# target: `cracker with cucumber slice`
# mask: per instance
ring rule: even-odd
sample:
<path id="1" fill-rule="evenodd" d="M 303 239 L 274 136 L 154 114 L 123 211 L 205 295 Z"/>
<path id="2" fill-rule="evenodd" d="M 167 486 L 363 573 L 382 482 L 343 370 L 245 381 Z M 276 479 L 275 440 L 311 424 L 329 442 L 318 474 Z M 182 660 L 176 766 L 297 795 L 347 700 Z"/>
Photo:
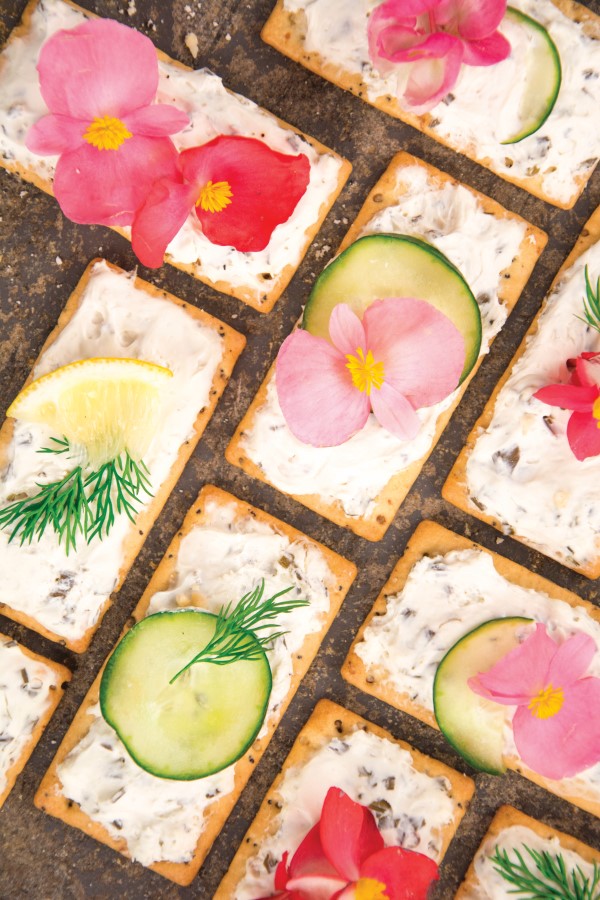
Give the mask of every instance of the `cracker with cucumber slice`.
<path id="1" fill-rule="evenodd" d="M 479 307 L 490 301 L 490 295 L 480 295 L 475 304 L 472 287 L 456 269 L 454 262 L 436 249 L 434 231 L 443 238 L 455 231 L 457 239 L 476 260 L 482 252 L 479 236 L 463 237 L 458 226 L 444 220 L 435 207 L 437 197 L 451 195 L 454 207 L 449 219 L 460 220 L 462 201 L 468 200 L 481 216 L 482 228 L 519 226 L 520 238 L 510 238 L 512 251 L 505 267 L 488 259 L 485 264 L 493 267 L 493 290 L 504 313 L 509 314 L 521 293 L 546 242 L 545 234 L 493 200 L 455 181 L 449 176 L 410 154 L 402 152 L 394 157 L 389 167 L 374 187 L 342 243 L 337 258 L 329 264 L 315 284 L 306 306 L 303 324 L 316 335 L 325 335 L 332 303 L 345 302 L 353 304 L 359 315 L 376 296 L 398 296 L 403 291 L 418 297 L 423 296 L 452 318 L 464 335 L 467 354 L 462 384 L 450 403 L 437 414 L 434 433 L 426 449 L 407 465 L 394 466 L 388 482 L 372 494 L 368 510 L 359 514 L 348 513 L 338 497 L 329 498 L 316 493 L 307 478 L 307 489 L 291 491 L 284 484 L 284 480 L 268 476 L 261 464 L 263 458 L 273 460 L 281 454 L 276 447 L 277 433 L 271 429 L 266 444 L 250 451 L 247 441 L 264 413 L 274 378 L 274 369 L 270 371 L 239 426 L 226 452 L 227 460 L 252 475 L 287 493 L 318 513 L 370 540 L 381 539 L 440 436 L 483 356 L 479 351 Z M 371 224 L 403 201 L 416 177 L 426 182 L 423 193 L 432 197 L 432 209 L 415 223 L 406 211 L 395 235 L 380 234 L 381 228 Z M 289 472 L 301 472 L 302 461 L 289 458 Z M 337 448 L 328 448 L 334 462 Z M 282 419 L 276 423 L 287 429 Z M 354 488 L 350 474 L 349 488 Z"/>

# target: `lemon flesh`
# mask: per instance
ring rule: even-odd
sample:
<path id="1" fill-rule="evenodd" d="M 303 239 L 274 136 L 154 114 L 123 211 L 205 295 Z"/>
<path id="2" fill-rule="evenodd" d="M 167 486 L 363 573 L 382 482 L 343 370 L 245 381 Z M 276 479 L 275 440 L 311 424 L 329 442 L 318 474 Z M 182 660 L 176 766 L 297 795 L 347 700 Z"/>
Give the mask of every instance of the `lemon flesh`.
<path id="1" fill-rule="evenodd" d="M 127 451 L 133 460 L 139 461 L 147 451 L 160 423 L 166 386 L 173 375 L 169 369 L 138 359 L 94 358 L 75 362 L 57 369 L 32 382 L 19 393 L 7 411 L 7 416 L 33 423 L 45 424 L 56 434 L 67 438 L 74 453 L 79 452 L 90 467 L 96 467 L 117 458 L 123 451 Z"/>

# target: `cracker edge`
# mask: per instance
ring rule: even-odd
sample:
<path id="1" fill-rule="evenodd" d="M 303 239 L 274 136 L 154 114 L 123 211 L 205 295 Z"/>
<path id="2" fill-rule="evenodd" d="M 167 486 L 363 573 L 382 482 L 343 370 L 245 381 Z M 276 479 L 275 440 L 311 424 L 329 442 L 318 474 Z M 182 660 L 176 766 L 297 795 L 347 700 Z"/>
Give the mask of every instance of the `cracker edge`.
<path id="1" fill-rule="evenodd" d="M 586 173 L 575 177 L 575 191 L 567 201 L 561 202 L 551 198 L 543 191 L 543 180 L 540 175 L 519 178 L 497 170 L 489 157 L 476 157 L 474 144 L 459 149 L 451 140 L 440 135 L 432 125 L 436 118 L 430 113 L 420 115 L 404 110 L 393 95 L 386 95 L 373 100 L 368 99 L 368 86 L 357 74 L 353 74 L 324 59 L 318 53 L 305 51 L 304 44 L 306 26 L 303 10 L 297 14 L 285 12 L 282 0 L 278 0 L 274 10 L 262 29 L 261 36 L 264 41 L 289 58 L 341 88 L 352 93 L 376 108 L 412 126 L 441 144 L 481 165 L 504 180 L 561 209 L 571 209 L 581 195 L 594 170 L 595 165 Z M 584 23 L 585 31 L 600 36 L 600 18 L 587 8 L 571 0 L 552 0 L 553 4 L 565 15 L 576 23 Z"/>
<path id="2" fill-rule="evenodd" d="M 539 310 L 505 371 L 499 381 L 469 435 L 465 445 L 459 454 L 442 489 L 442 498 L 467 513 L 491 525 L 503 533 L 507 524 L 481 510 L 471 501 L 466 472 L 468 461 L 480 435 L 486 430 L 493 420 L 496 400 L 510 376 L 515 365 L 524 353 L 529 342 L 537 333 L 540 319 L 548 304 L 554 289 L 565 273 L 585 251 L 600 239 L 600 207 L 598 207 L 584 226 L 580 235 L 572 250 L 560 268 Z M 549 552 L 536 543 L 515 533 L 510 533 L 512 538 L 592 580 L 600 577 L 600 540 L 596 559 L 583 566 L 573 566 L 568 560 L 557 553 Z"/>
<path id="3" fill-rule="evenodd" d="M 498 836 L 504 830 L 512 826 L 520 826 L 528 828 L 545 840 L 549 840 L 553 837 L 557 838 L 563 848 L 576 853 L 587 862 L 600 864 L 600 852 L 585 844 L 572 836 L 551 827 L 535 819 L 508 805 L 503 805 L 497 811 L 470 865 L 466 875 L 455 896 L 455 900 L 468 900 L 478 895 L 471 892 L 476 891 L 480 882 L 476 874 L 475 867 L 476 859 L 483 854 L 483 847 L 488 840 Z"/>
<path id="4" fill-rule="evenodd" d="M 21 754 L 5 772 L 6 784 L 5 788 L 0 794 L 0 809 L 7 798 L 15 783 L 18 776 L 24 768 L 39 741 L 46 726 L 54 714 L 64 693 L 64 685 L 71 680 L 72 673 L 64 666 L 30 650 L 19 642 L 4 633 L 0 633 L 0 642 L 5 640 L 9 642 L 14 640 L 21 652 L 30 659 L 44 665 L 55 673 L 58 679 L 55 689 L 48 691 L 47 698 L 49 702 L 47 708 L 39 718 L 27 742 L 24 746 Z"/>
<path id="5" fill-rule="evenodd" d="M 338 254 L 349 246 L 372 217 L 385 208 L 395 203 L 400 194 L 395 189 L 396 177 L 403 168 L 417 165 L 426 170 L 433 185 L 443 186 L 448 183 L 463 187 L 473 195 L 485 211 L 498 218 L 521 222 L 527 227 L 519 253 L 508 269 L 504 270 L 505 277 L 500 279 L 499 298 L 509 317 L 528 280 L 547 241 L 547 235 L 517 214 L 507 210 L 492 199 L 406 152 L 400 152 L 394 156 L 387 169 L 370 192 L 364 204 L 340 245 Z M 470 374 L 463 382 L 456 399 L 438 418 L 435 433 L 428 450 L 418 459 L 392 477 L 376 498 L 375 507 L 369 515 L 356 518 L 347 515 L 339 501 L 329 502 L 321 499 L 318 494 L 290 495 L 294 499 L 338 525 L 349 529 L 358 535 L 372 541 L 379 541 L 384 535 L 438 441 L 467 388 L 487 354 L 480 354 Z M 266 403 L 268 386 L 274 375 L 274 363 L 238 426 L 224 454 L 228 462 L 240 468 L 251 476 L 269 484 L 281 493 L 286 493 L 266 478 L 259 466 L 246 455 L 242 447 L 243 433 L 252 430 L 255 415 Z M 381 194 L 383 199 L 374 200 Z"/>
<path id="6" fill-rule="evenodd" d="M 0 602 L 0 612 L 9 618 L 78 653 L 83 652 L 87 648 L 105 613 L 120 588 L 143 545 L 146 537 L 175 486 L 204 431 L 229 380 L 236 362 L 246 343 L 246 338 L 222 321 L 133 275 L 134 287 L 158 299 L 167 301 L 181 308 L 193 319 L 217 332 L 223 339 L 222 356 L 215 373 L 209 393 L 209 400 L 195 420 L 192 436 L 182 443 L 166 479 L 156 490 L 151 501 L 131 525 L 123 542 L 121 554 L 122 560 L 115 588 L 100 607 L 96 622 L 77 639 L 69 639 L 48 629 L 28 614 L 12 608 L 9 603 Z M 89 263 L 59 316 L 57 324 L 44 343 L 24 386 L 31 382 L 33 370 L 46 352 L 79 309 L 83 294 L 92 276 L 95 265 L 104 262 L 112 272 L 131 278 L 128 272 L 98 257 Z M 5 468 L 14 428 L 13 420 L 6 418 L 0 430 L 0 471 Z"/>
<path id="7" fill-rule="evenodd" d="M 204 506 L 211 500 L 223 505 L 235 504 L 236 518 L 251 517 L 270 526 L 293 541 L 301 540 L 317 548 L 324 555 L 331 572 L 331 579 L 328 584 L 331 600 L 329 612 L 320 631 L 307 636 L 294 661 L 294 670 L 289 691 L 275 715 L 271 717 L 266 735 L 256 741 L 235 765 L 234 790 L 209 806 L 204 819 L 205 827 L 198 840 L 194 857 L 189 863 L 158 862 L 147 867 L 180 885 L 187 885 L 193 880 L 267 746 L 339 609 L 357 572 L 356 566 L 341 556 L 303 533 L 257 508 L 212 485 L 205 485 L 188 512 L 181 527 L 168 548 L 124 630 L 142 618 L 154 594 L 169 588 L 170 578 L 176 567 L 178 550 L 182 539 L 193 527 L 204 522 Z M 34 802 L 38 808 L 73 826 L 129 858 L 126 842 L 113 839 L 106 829 L 85 814 L 76 803 L 67 799 L 62 793 L 57 768 L 71 751 L 83 738 L 96 717 L 89 715 L 88 709 L 98 702 L 103 666 L 78 711 L 37 791 Z"/>
<path id="8" fill-rule="evenodd" d="M 363 641 L 364 631 L 374 617 L 383 614 L 387 608 L 387 597 L 402 590 L 411 571 L 416 563 L 425 556 L 433 557 L 457 550 L 477 549 L 492 557 L 493 566 L 502 577 L 523 587 L 546 593 L 552 599 L 568 603 L 572 608 L 581 607 L 600 624 L 600 609 L 567 589 L 561 587 L 471 540 L 460 536 L 432 521 L 426 520 L 419 524 L 410 539 L 405 552 L 396 565 L 351 646 L 341 671 L 345 680 L 367 693 L 407 713 L 439 730 L 434 714 L 429 710 L 410 700 L 408 695 L 397 692 L 388 684 L 367 681 L 368 676 L 377 678 L 377 670 L 369 670 L 356 652 L 356 646 Z M 508 767 L 549 791 L 596 816 L 600 816 L 600 797 L 595 801 L 573 796 L 560 790 L 560 782 L 547 779 L 529 769 L 517 758 L 508 758 L 507 763 Z"/>
<path id="9" fill-rule="evenodd" d="M 298 735 L 280 773 L 276 776 L 232 861 L 231 865 L 215 894 L 214 900 L 230 900 L 234 896 L 235 888 L 245 875 L 246 865 L 263 839 L 276 831 L 278 812 L 276 803 L 279 796 L 278 792 L 288 770 L 293 767 L 301 767 L 315 752 L 335 738 L 340 738 L 360 728 L 392 742 L 411 753 L 415 769 L 433 777 L 445 776 L 453 786 L 451 795 L 456 804 L 453 821 L 444 827 L 441 856 L 443 857 L 464 815 L 475 788 L 472 780 L 435 759 L 427 756 L 403 741 L 396 739 L 387 731 L 369 722 L 356 714 L 329 700 L 323 699 L 318 702 L 310 717 Z"/>
<path id="10" fill-rule="evenodd" d="M 269 313 L 292 279 L 324 221 L 343 188 L 352 170 L 352 163 L 338 153 L 256 104 L 258 110 L 271 116 L 280 127 L 302 138 L 321 156 L 328 155 L 339 161 L 340 166 L 336 188 L 321 205 L 315 222 L 306 232 L 298 263 L 286 265 L 273 280 L 269 288 L 257 295 L 243 286 L 235 286 L 224 280 L 213 281 L 207 277 L 200 275 L 201 267 L 191 264 L 175 262 L 168 253 L 165 258 L 170 265 L 188 274 L 217 291 L 232 296 L 261 313 Z M 53 197 L 52 182 L 29 169 L 20 163 L 0 157 L 0 166 Z M 2 52 L 7 48 L 14 39 L 26 37 L 29 31 L 31 18 L 38 5 L 38 0 L 29 0 L 19 23 L 11 32 Z M 194 70 L 155 47 L 158 59 L 188 73 Z M 98 18 L 95 14 L 70 0 L 62 0 L 69 6 L 89 19 Z M 122 227 L 111 228 L 127 240 L 131 241 Z M 229 94 L 235 97 L 244 96 L 225 88 Z M 2 57 L 0 53 L 0 78 L 2 71 Z"/>

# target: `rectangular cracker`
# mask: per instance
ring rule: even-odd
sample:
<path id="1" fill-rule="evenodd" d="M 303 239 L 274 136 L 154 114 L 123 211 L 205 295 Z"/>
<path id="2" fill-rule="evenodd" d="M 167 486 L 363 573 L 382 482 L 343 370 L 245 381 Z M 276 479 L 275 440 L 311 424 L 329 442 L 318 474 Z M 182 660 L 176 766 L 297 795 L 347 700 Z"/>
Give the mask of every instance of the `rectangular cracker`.
<path id="1" fill-rule="evenodd" d="M 490 853 L 486 846 L 492 841 L 498 838 L 505 829 L 515 826 L 526 828 L 545 841 L 558 841 L 563 851 L 569 851 L 576 854 L 587 863 L 600 865 L 600 851 L 596 850 L 571 836 L 555 829 L 526 815 L 515 808 L 506 805 L 499 808 L 468 870 L 466 875 L 455 896 L 455 900 L 475 900 L 482 897 L 481 891 L 482 886 L 475 867 L 478 858 L 484 858 Z M 523 854 L 525 861 L 529 862 L 528 854 Z M 553 854 L 557 850 L 550 850 Z"/>
<path id="2" fill-rule="evenodd" d="M 468 484 L 467 467 L 479 439 L 494 423 L 496 402 L 529 346 L 535 342 L 541 318 L 552 303 L 553 293 L 557 290 L 573 264 L 600 239 L 600 207 L 587 222 L 573 249 L 561 267 L 545 300 L 511 361 L 474 426 L 443 487 L 442 494 L 447 501 L 527 545 L 558 560 L 562 564 L 592 579 L 600 577 L 600 538 L 595 538 L 595 555 L 580 563 L 575 557 L 575 551 L 568 552 L 570 548 L 538 542 L 528 535 L 519 533 L 517 523 L 501 520 L 481 507 L 481 502 L 472 497 Z M 563 434 L 553 436 L 548 429 L 550 444 L 554 452 L 554 440 L 562 441 L 561 461 L 555 471 L 575 472 L 585 465 L 575 459 Z M 549 515 L 548 503 L 554 504 L 553 515 L 568 515 L 571 524 L 579 510 L 567 509 L 561 514 L 555 495 L 550 496 L 551 484 L 544 494 L 544 485 L 538 477 L 538 483 L 546 506 L 545 517 Z M 600 470 L 600 463 L 597 457 L 585 461 L 589 490 L 589 503 L 594 504 L 594 484 L 598 483 L 597 475 Z M 519 501 L 519 482 L 511 477 L 512 473 L 501 472 L 491 469 L 495 479 L 501 475 L 504 480 L 503 489 L 512 498 Z M 552 346 L 548 350 L 548 358 L 553 374 L 567 356 L 577 355 Z M 504 439 L 509 442 L 519 438 L 522 433 L 518 424 L 520 409 L 514 402 L 512 432 Z M 588 349 L 589 334 L 595 334 L 582 323 L 580 336 L 581 350 Z M 585 289 L 582 272 L 581 283 L 581 314 L 583 317 L 583 300 Z M 598 530 L 587 514 L 588 530 L 596 534 Z M 546 441 L 546 429 L 540 429 L 540 440 Z M 593 284 L 598 273 L 590 269 L 590 278 Z M 552 374 L 545 383 L 559 380 Z M 556 414 L 557 409 L 553 407 L 546 411 Z M 572 327 L 576 327 L 576 318 L 572 316 Z M 531 410 L 538 420 L 541 413 Z M 543 459 L 545 451 L 543 445 L 540 453 Z M 543 413 L 547 409 L 540 404 L 539 408 Z"/>
<path id="3" fill-rule="evenodd" d="M 423 521 L 418 526 L 408 544 L 406 551 L 399 561 L 354 640 L 342 669 L 342 675 L 349 682 L 369 694 L 419 719 L 434 728 L 438 728 L 433 710 L 412 699 L 409 693 L 399 691 L 388 677 L 385 666 L 372 667 L 366 664 L 356 651 L 359 644 L 363 642 L 365 630 L 376 618 L 385 615 L 388 606 L 387 599 L 402 591 L 413 568 L 424 557 L 434 558 L 454 551 L 479 550 L 489 557 L 497 573 L 508 582 L 546 595 L 552 600 L 562 601 L 571 607 L 581 609 L 600 624 L 600 610 L 588 601 L 507 559 L 482 547 L 476 543 L 458 535 L 431 521 Z M 600 815 L 600 794 L 585 796 L 575 794 L 561 788 L 561 782 L 553 781 L 529 770 L 517 757 L 507 759 L 508 766 L 547 790 L 596 815 Z M 423 605 L 427 604 L 428 598 L 423 596 Z M 473 627 L 467 626 L 465 633 Z M 528 615 L 524 609 L 521 615 Z"/>
<path id="4" fill-rule="evenodd" d="M 516 144 L 502 145 L 499 140 L 487 137 L 501 117 L 500 113 L 509 94 L 503 94 L 508 75 L 504 67 L 491 67 L 490 74 L 501 87 L 497 99 L 484 97 L 482 114 L 476 116 L 466 98 L 466 90 L 480 91 L 481 69 L 463 66 L 458 82 L 451 92 L 429 112 L 419 115 L 402 107 L 395 95 L 397 88 L 394 72 L 388 77 L 375 74 L 369 59 L 366 36 L 369 10 L 378 4 L 361 0 L 348 7 L 348 23 L 356 22 L 357 28 L 364 29 L 365 37 L 356 41 L 352 51 L 357 58 L 352 62 L 345 61 L 339 43 L 349 32 L 340 21 L 334 25 L 339 9 L 326 13 L 326 4 L 320 13 L 330 20 L 319 28 L 319 37 L 329 27 L 333 46 L 327 56 L 311 49 L 310 26 L 301 3 L 290 3 L 287 10 L 285 0 L 278 1 L 262 32 L 263 39 L 282 53 L 319 75 L 482 165 L 534 195 L 561 208 L 570 209 L 581 194 L 595 167 L 600 150 L 596 136 L 591 131 L 575 159 L 573 145 L 563 137 L 565 127 L 576 132 L 586 128 L 585 121 L 600 101 L 597 77 L 593 85 L 597 55 L 594 41 L 600 37 L 600 18 L 587 8 L 571 0 L 551 0 L 533 5 L 527 0 L 518 0 L 512 5 L 547 24 L 561 56 L 562 83 L 554 111 L 536 133 Z M 559 150 L 549 162 L 547 155 L 551 136 Z M 586 100 L 590 104 L 585 114 L 580 105 Z M 309 18 L 318 16 L 313 5 Z M 494 116 L 486 118 L 488 107 Z M 566 176 L 564 186 L 560 176 Z"/>
<path id="5" fill-rule="evenodd" d="M 327 568 L 328 609 L 323 616 L 320 630 L 307 633 L 299 650 L 294 652 L 291 683 L 279 706 L 267 716 L 266 731 L 234 765 L 234 785 L 207 807 L 193 857 L 189 862 L 155 862 L 148 867 L 181 885 L 189 884 L 200 868 L 210 848 L 267 746 L 278 723 L 314 657 L 356 574 L 356 567 L 342 557 L 293 528 L 252 506 L 215 487 L 205 486 L 184 520 L 183 524 L 158 567 L 132 616 L 131 624 L 143 618 L 154 595 L 171 587 L 178 563 L 178 553 L 182 540 L 197 527 L 210 527 L 211 516 L 218 516 L 220 508 L 229 510 L 240 528 L 257 528 L 260 535 L 265 529 L 282 536 L 289 542 L 300 542 L 300 546 L 318 552 Z M 124 840 L 118 840 L 99 822 L 93 819 L 64 794 L 58 767 L 84 738 L 98 714 L 93 711 L 99 695 L 100 673 L 88 693 L 39 788 L 35 801 L 38 807 L 72 825 L 127 856 L 128 851 Z M 192 791 L 195 782 L 183 782 Z M 267 591 L 269 572 L 265 572 Z M 120 754 L 126 752 L 119 742 Z"/>
<path id="6" fill-rule="evenodd" d="M 192 128 L 171 137 L 178 150 L 205 143 L 219 134 L 240 133 L 263 140 L 281 152 L 292 153 L 303 152 L 311 161 L 311 182 L 290 221 L 279 226 L 265 251 L 247 254 L 212 244 L 202 237 L 194 217 L 189 219 L 172 246 L 178 247 L 165 257 L 168 262 L 221 292 L 233 296 L 262 313 L 268 313 L 289 282 L 350 174 L 351 164 L 328 148 L 241 96 L 225 89 L 217 76 L 207 70 L 193 70 L 157 50 L 161 75 L 159 91 L 161 101 L 180 106 L 197 119 Z M 46 110 L 38 91 L 21 92 L 21 81 L 37 81 L 34 65 L 38 47 L 44 38 L 45 20 L 37 11 L 39 0 L 30 0 L 24 12 L 22 22 L 13 32 L 0 56 L 0 84 L 4 78 L 4 93 L 0 89 L 0 123 L 6 137 L 0 136 L 0 164 L 51 195 L 55 157 L 37 157 L 27 151 L 24 145 L 25 130 Z M 44 15 L 56 17 L 58 26 L 70 28 L 79 23 L 79 15 L 89 18 L 94 15 L 68 0 L 43 0 Z M 21 50 L 22 42 L 31 38 L 36 44 L 29 56 Z M 130 228 L 115 228 L 124 237 L 129 238 Z M 179 247 L 184 231 L 189 241 L 185 248 Z M 15 80 L 9 84 L 11 74 Z"/>
<path id="7" fill-rule="evenodd" d="M 414 204 L 411 184 L 423 181 L 436 197 L 445 196 L 444 192 L 453 192 L 449 207 L 455 219 L 461 214 L 459 208 L 466 198 L 480 213 L 482 219 L 489 216 L 523 230 L 518 248 L 494 281 L 498 299 L 507 316 L 513 308 L 546 242 L 545 234 L 493 200 L 457 182 L 449 176 L 410 154 L 402 152 L 395 156 L 384 174 L 373 188 L 340 247 L 340 252 L 347 248 L 365 230 L 381 230 L 368 228 L 368 223 L 407 196 L 405 203 Z M 349 515 L 338 497 L 332 499 L 313 493 L 289 492 L 296 500 L 339 525 L 348 528 L 361 536 L 374 541 L 381 539 L 422 468 L 486 353 L 484 348 L 471 373 L 458 390 L 449 406 L 439 413 L 430 443 L 420 457 L 404 465 L 389 464 L 390 477 L 372 500 L 368 512 L 358 515 Z M 253 430 L 262 408 L 266 406 L 274 373 L 272 368 L 238 427 L 225 455 L 229 462 L 240 467 L 249 474 L 286 492 L 275 480 L 270 480 L 258 463 L 245 448 L 244 435 Z M 431 222 L 416 223 L 405 214 L 402 223 L 405 233 L 417 234 L 422 226 L 428 238 L 442 217 L 439 211 L 430 214 Z M 474 246 L 479 237 L 472 235 L 468 246 L 473 245 L 473 258 L 478 258 L 482 248 Z M 269 447 L 279 438 L 272 427 L 269 431 Z M 489 337 L 490 342 L 499 326 L 490 324 Z M 289 433 L 279 412 L 276 423 Z M 365 465 L 365 459 L 355 459 L 355 469 Z M 270 455 L 280 453 L 281 449 L 272 449 Z M 290 460 L 289 470 L 294 469 L 295 461 Z M 260 451 L 266 451 L 267 447 L 260 446 Z"/>
<path id="8" fill-rule="evenodd" d="M 67 668 L 36 653 L 21 645 L 6 635 L 0 633 L 0 701 L 3 708 L 0 714 L 0 727 L 6 711 L 10 727 L 6 734 L 0 734 L 0 743 L 3 753 L 7 753 L 9 766 L 0 758 L 0 809 L 37 744 L 45 728 L 61 700 L 66 683 L 70 681 L 71 673 Z M 20 725 L 31 729 L 28 739 L 25 732 L 16 733 L 10 725 L 12 718 L 10 714 L 11 709 L 21 715 L 27 713 L 26 721 Z M 18 689 L 24 691 L 17 702 L 10 700 L 10 684 L 15 685 L 14 678 L 18 667 L 20 671 Z M 35 697 L 38 690 L 44 692 L 46 698 L 43 708 L 36 709 L 36 703 L 28 698 Z M 22 735 L 26 737 L 18 748 L 19 741 Z M 40 681 L 40 687 L 36 688 L 36 681 Z M 19 751 L 14 754 L 15 745 Z M 28 695 L 28 689 L 34 693 Z"/>
<path id="9" fill-rule="evenodd" d="M 245 876 L 246 867 L 268 837 L 277 831 L 281 795 L 279 791 L 287 773 L 294 769 L 303 767 L 315 753 L 335 739 L 341 740 L 359 729 L 397 745 L 410 753 L 414 769 L 431 777 L 447 779 L 450 784 L 450 795 L 455 803 L 453 820 L 443 828 L 441 851 L 438 858 L 443 857 L 461 821 L 474 790 L 474 784 L 469 778 L 455 771 L 442 763 L 419 752 L 406 743 L 395 738 L 388 732 L 329 700 L 320 700 L 307 722 L 300 732 L 282 768 L 265 797 L 257 814 L 236 854 L 228 871 L 216 892 L 214 900 L 233 900 L 236 896 L 236 888 Z M 289 847 L 291 857 L 295 848 Z"/>
<path id="10" fill-rule="evenodd" d="M 69 623 L 64 617 L 72 614 L 66 611 L 72 601 L 67 592 L 73 587 L 73 569 L 78 566 L 78 553 L 87 554 L 85 543 L 80 537 L 78 551 L 67 556 L 61 549 L 60 571 L 34 549 L 41 546 L 34 542 L 20 547 L 17 542 L 1 546 L 0 558 L 25 559 L 32 553 L 32 582 L 44 599 L 44 610 L 49 618 L 42 622 L 28 611 L 34 608 L 20 602 L 19 596 L 11 596 L 12 588 L 5 590 L 0 607 L 3 614 L 53 640 L 63 642 L 77 653 L 86 649 L 112 598 L 122 585 L 150 530 L 197 444 L 230 377 L 236 361 L 245 344 L 245 337 L 212 316 L 102 260 L 90 262 L 59 318 L 56 328 L 51 333 L 44 344 L 26 384 L 32 380 L 35 369 L 52 355 L 63 333 L 79 311 L 85 309 L 86 295 L 90 303 L 95 302 L 93 290 L 107 290 L 107 284 L 113 291 L 120 282 L 111 280 L 115 277 L 125 279 L 128 286 L 133 283 L 136 292 L 145 298 L 144 326 L 150 322 L 151 299 L 176 307 L 180 331 L 185 332 L 179 319 L 182 309 L 190 323 L 189 336 L 190 353 L 195 353 L 196 342 L 206 358 L 194 357 L 190 372 L 184 372 L 186 346 L 177 345 L 177 354 L 173 348 L 171 365 L 181 366 L 179 379 L 201 377 L 204 370 L 210 376 L 210 365 L 214 366 L 210 385 L 205 385 L 205 395 L 189 398 L 189 417 L 197 410 L 193 427 L 178 448 L 173 448 L 173 460 L 162 484 L 153 484 L 154 495 L 141 507 L 135 522 L 130 524 L 124 534 L 119 563 L 115 571 L 111 589 L 108 586 L 110 572 L 108 557 L 98 557 L 96 573 L 106 577 L 106 593 L 96 590 L 92 572 L 87 576 L 86 592 L 90 597 L 96 595 L 97 607 L 91 608 L 86 621 Z M 6 484 L 9 483 L 12 461 L 19 459 L 19 448 L 13 446 L 13 434 L 18 426 L 13 419 L 7 419 L 0 430 L 0 471 Z M 165 345 L 158 341 L 152 347 L 153 359 L 148 361 L 165 362 L 168 327 L 164 322 Z M 210 363 L 211 342 L 221 348 L 218 362 Z M 120 323 L 124 342 L 127 338 L 127 323 L 132 327 L 132 317 Z M 123 346 L 118 346 L 118 356 L 136 355 Z M 103 549 L 110 545 L 111 536 L 104 538 Z M 111 309 L 112 293 L 105 303 L 106 309 Z M 94 553 L 101 554 L 100 544 L 96 540 Z M 118 516 L 113 532 L 122 527 Z M 0 540 L 6 541 L 6 531 L 0 531 Z M 62 609 L 62 621 L 54 622 Z M 12 563 L 6 562 L 7 576 Z M 77 335 L 76 350 L 81 349 Z M 167 416 L 163 421 L 163 428 L 166 429 Z M 144 340 L 140 329 L 139 340 Z M 33 493 L 33 483 L 28 492 Z"/>

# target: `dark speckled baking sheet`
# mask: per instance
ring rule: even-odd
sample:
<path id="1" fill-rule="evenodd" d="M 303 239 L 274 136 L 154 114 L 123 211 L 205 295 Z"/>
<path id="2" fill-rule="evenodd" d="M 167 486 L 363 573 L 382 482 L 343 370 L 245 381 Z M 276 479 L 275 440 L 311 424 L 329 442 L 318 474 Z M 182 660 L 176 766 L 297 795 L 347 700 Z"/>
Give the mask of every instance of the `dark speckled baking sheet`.
<path id="1" fill-rule="evenodd" d="M 355 170 L 291 284 L 270 315 L 263 316 L 166 265 L 159 271 L 140 270 L 141 276 L 223 319 L 248 336 L 247 348 L 207 430 L 86 654 L 79 657 L 0 616 L 0 630 L 48 657 L 66 664 L 75 673 L 63 701 L 0 813 L 0 900 L 80 900 L 84 898 L 211 898 L 261 800 L 318 697 L 332 698 L 459 770 L 474 775 L 436 731 L 345 684 L 339 673 L 350 643 L 420 519 L 430 517 L 598 603 L 598 587 L 453 508 L 441 499 L 442 485 L 473 424 L 518 345 L 553 278 L 592 211 L 600 202 L 600 169 L 573 210 L 564 212 L 548 205 L 301 68 L 260 41 L 260 29 L 270 13 L 273 0 L 176 0 L 172 3 L 118 0 L 80 1 L 82 6 L 140 29 L 164 52 L 189 65 L 209 67 L 222 76 L 227 87 L 242 93 L 350 159 Z M 276 515 L 356 562 L 360 571 L 340 613 L 261 762 L 191 888 L 179 888 L 33 807 L 35 790 L 84 695 L 202 484 L 213 483 Z M 334 251 L 370 189 L 398 149 L 407 150 L 492 197 L 549 233 L 549 244 L 506 327 L 502 331 L 383 541 L 375 545 L 339 528 L 225 462 L 224 449 L 283 340 L 295 322 L 313 280 Z M 101 254 L 126 269 L 136 265 L 129 243 L 106 228 L 78 226 L 64 219 L 53 199 L 0 169 L 0 411 L 2 415 L 24 381 L 42 345 L 89 260 Z M 599 848 L 600 821 L 511 773 L 500 779 L 476 773 L 476 795 L 443 864 L 437 898 L 452 897 L 498 805 L 506 802 Z M 26 0 L 0 0 L 2 44 L 20 17 Z M 184 42 L 189 31 L 198 36 L 199 54 L 194 61 Z M 585 4 L 600 14 L 600 0 Z"/>

